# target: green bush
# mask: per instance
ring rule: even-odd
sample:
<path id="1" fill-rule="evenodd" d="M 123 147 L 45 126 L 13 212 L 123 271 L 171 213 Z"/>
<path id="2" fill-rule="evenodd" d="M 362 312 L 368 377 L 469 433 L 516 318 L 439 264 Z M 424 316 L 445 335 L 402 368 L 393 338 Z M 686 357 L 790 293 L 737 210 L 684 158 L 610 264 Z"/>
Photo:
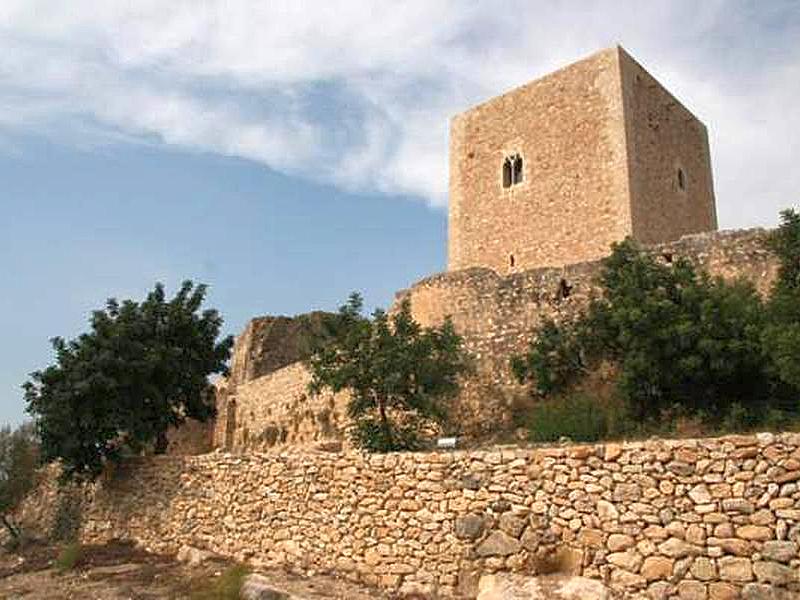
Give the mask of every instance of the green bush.
<path id="1" fill-rule="evenodd" d="M 83 547 L 78 543 L 73 543 L 64 547 L 59 553 L 55 561 L 55 567 L 60 572 L 65 572 L 73 569 L 79 565 L 84 556 Z"/>
<path id="2" fill-rule="evenodd" d="M 591 302 L 587 311 L 572 322 L 545 321 L 537 331 L 527 353 L 512 359 L 512 369 L 519 382 L 530 384 L 533 394 L 543 398 L 571 394 L 585 377 L 604 363 L 613 364 L 616 372 L 616 396 L 623 401 L 628 416 L 645 431 L 657 428 L 666 415 L 678 415 L 683 419 L 700 419 L 705 426 L 716 428 L 753 428 L 781 418 L 796 419 L 800 406 L 800 215 L 791 210 L 782 213 L 782 225 L 768 237 L 767 245 L 781 261 L 778 280 L 766 303 L 749 282 L 727 281 L 697 271 L 690 262 L 682 258 L 671 264 L 662 264 L 629 239 L 613 246 L 611 255 L 603 261 L 599 283 L 603 294 Z M 588 417 L 573 417 L 565 413 L 562 429 L 577 419 L 570 427 L 586 431 L 598 430 Z M 555 408 L 541 418 L 548 422 L 550 413 L 566 409 Z"/>
<path id="3" fill-rule="evenodd" d="M 800 390 L 800 213 L 789 209 L 781 214 L 782 225 L 769 236 L 767 243 L 768 248 L 779 257 L 781 264 L 776 282 L 767 305 L 767 318 L 768 324 L 762 334 L 762 340 L 765 354 L 770 358 L 772 373 L 783 384 Z"/>
<path id="4" fill-rule="evenodd" d="M 571 397 L 540 400 L 527 410 L 519 423 L 528 430 L 530 440 L 536 442 L 554 442 L 565 436 L 573 441 L 584 441 L 591 442 L 605 439 L 616 427 L 615 410 L 585 395 L 578 394 Z"/>
<path id="5" fill-rule="evenodd" d="M 413 451 L 419 449 L 420 442 L 416 427 L 412 425 L 405 425 L 393 424 L 390 435 L 378 419 L 363 418 L 358 420 L 350 431 L 350 438 L 354 445 L 369 452 L 384 453 L 399 450 Z"/>
<path id="6" fill-rule="evenodd" d="M 39 462 L 38 440 L 32 423 L 25 423 L 13 430 L 8 426 L 0 428 L 0 520 L 15 542 L 21 542 L 20 538 L 23 534 L 18 524 L 14 522 L 12 515 L 24 498 L 29 494 L 36 484 L 36 473 Z"/>
<path id="7" fill-rule="evenodd" d="M 56 510 L 49 534 L 49 539 L 54 542 L 74 542 L 78 537 L 82 524 L 82 513 L 83 507 L 79 491 L 69 488 L 70 484 L 64 484 L 58 497 Z"/>
<path id="8" fill-rule="evenodd" d="M 249 572 L 245 566 L 239 565 L 235 565 L 225 570 L 221 576 L 217 579 L 209 582 L 201 589 L 194 592 L 190 595 L 191 600 L 237 600 L 240 598 L 241 590 L 244 580 Z"/>
<path id="9" fill-rule="evenodd" d="M 446 420 L 446 401 L 456 395 L 460 388 L 460 378 L 471 371 L 471 362 L 462 340 L 448 319 L 439 327 L 423 327 L 413 319 L 409 300 L 404 300 L 392 314 L 377 309 L 369 319 L 362 314 L 363 302 L 359 294 L 353 294 L 346 305 L 341 307 L 333 331 L 333 337 L 315 348 L 306 363 L 312 376 L 309 391 L 315 394 L 326 388 L 334 392 L 349 390 L 348 415 L 355 424 L 351 436 L 356 445 L 369 451 L 385 452 L 415 449 L 419 443 L 415 432 L 427 425 L 445 426 Z"/>

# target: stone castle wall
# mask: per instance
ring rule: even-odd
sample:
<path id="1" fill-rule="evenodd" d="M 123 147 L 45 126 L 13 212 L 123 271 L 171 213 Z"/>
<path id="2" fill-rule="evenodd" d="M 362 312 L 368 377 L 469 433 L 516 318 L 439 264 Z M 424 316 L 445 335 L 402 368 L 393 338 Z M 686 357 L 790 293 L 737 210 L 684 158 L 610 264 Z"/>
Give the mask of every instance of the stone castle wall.
<path id="1" fill-rule="evenodd" d="M 489 269 L 477 268 L 439 274 L 425 279 L 397 294 L 397 301 L 410 298 L 413 316 L 424 326 L 439 325 L 449 314 L 475 360 L 476 375 L 465 381 L 460 395 L 451 404 L 452 433 L 470 436 L 480 436 L 510 428 L 514 405 L 530 401 L 527 388 L 516 383 L 509 368 L 509 360 L 515 354 L 525 351 L 537 326 L 546 318 L 562 321 L 577 317 L 586 307 L 591 296 L 599 293 L 596 281 L 601 269 L 599 261 L 558 268 L 541 268 L 503 277 Z M 270 348 L 281 340 L 253 342 L 252 327 L 248 329 L 237 341 L 235 366 L 229 379 L 221 383 L 217 398 L 218 415 L 213 436 L 214 446 L 239 451 L 341 439 L 346 425 L 345 395 L 334 397 L 327 392 L 314 398 L 307 393 L 308 373 L 300 362 L 258 376 L 266 367 L 250 371 L 241 365 L 273 364 L 260 362 L 260 348 Z M 676 242 L 654 246 L 649 250 L 663 262 L 685 257 L 712 273 L 730 279 L 742 277 L 750 281 L 763 293 L 768 292 L 777 271 L 777 261 L 763 246 L 764 230 L 710 233 L 688 236 Z"/>
<path id="2" fill-rule="evenodd" d="M 133 539 L 151 550 L 174 552 L 185 544 L 260 565 L 281 566 L 304 572 L 333 571 L 349 578 L 385 588 L 473 597 L 478 575 L 503 571 L 533 573 L 547 566 L 603 580 L 629 598 L 708 598 L 713 599 L 798 597 L 800 565 L 800 434 L 762 434 L 711 439 L 637 442 L 612 444 L 464 452 L 375 455 L 292 451 L 283 453 L 236 455 L 216 453 L 193 457 L 157 457 L 127 461 L 110 477 L 85 492 L 81 536 L 84 542 L 99 542 L 113 538 Z M 52 479 L 49 486 L 33 494 L 20 518 L 31 527 L 48 527 L 59 508 L 59 493 Z"/>
<path id="3" fill-rule="evenodd" d="M 299 362 L 276 370 L 266 375 L 239 383 L 234 387 L 224 387 L 217 393 L 217 415 L 213 434 L 214 446 L 237 452 L 257 451 L 280 445 L 299 445 L 342 440 L 346 426 L 346 411 L 347 397 L 346 393 L 334 394 L 326 390 L 314 396 L 308 392 L 308 385 L 311 379 L 310 372 Z"/>
<path id="4" fill-rule="evenodd" d="M 536 327 L 546 318 L 562 321 L 577 317 L 586 307 L 590 298 L 599 293 L 596 281 L 601 269 L 599 261 L 558 268 L 535 269 L 503 278 L 491 270 L 477 268 L 435 275 L 398 294 L 398 300 L 410 298 L 413 316 L 424 326 L 439 325 L 448 314 L 476 360 L 476 376 L 467 382 L 453 409 L 454 416 L 466 434 L 480 433 L 482 429 L 494 430 L 509 426 L 513 404 L 527 398 L 527 389 L 514 381 L 508 364 L 511 357 L 526 350 Z M 768 291 L 776 275 L 778 264 L 774 256 L 763 247 L 765 230 L 749 230 L 711 233 L 687 236 L 678 241 L 651 247 L 650 251 L 662 261 L 673 261 L 680 257 L 689 259 L 712 274 L 731 279 L 739 277 L 751 281 L 762 294 Z"/>

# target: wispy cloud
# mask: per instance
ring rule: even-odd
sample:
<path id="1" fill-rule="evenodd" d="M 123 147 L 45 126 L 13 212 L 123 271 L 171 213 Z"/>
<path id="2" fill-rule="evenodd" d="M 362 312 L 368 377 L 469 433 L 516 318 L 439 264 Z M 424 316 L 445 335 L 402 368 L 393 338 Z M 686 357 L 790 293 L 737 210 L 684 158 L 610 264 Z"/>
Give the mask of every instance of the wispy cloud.
<path id="1" fill-rule="evenodd" d="M 77 144 L 128 141 L 161 144 L 242 157 L 286 173 L 321 180 L 350 190 L 421 196 L 434 205 L 446 204 L 448 117 L 467 106 L 610 44 L 621 42 L 710 126 L 722 225 L 735 226 L 773 221 L 777 208 L 798 201 L 800 110 L 796 101 L 800 90 L 800 13 L 795 2 L 618 2 L 474 2 L 355 0 L 337 2 L 149 0 L 57 3 L 33 0 L 5 0 L 0 5 L 0 139 L 32 131 Z"/>

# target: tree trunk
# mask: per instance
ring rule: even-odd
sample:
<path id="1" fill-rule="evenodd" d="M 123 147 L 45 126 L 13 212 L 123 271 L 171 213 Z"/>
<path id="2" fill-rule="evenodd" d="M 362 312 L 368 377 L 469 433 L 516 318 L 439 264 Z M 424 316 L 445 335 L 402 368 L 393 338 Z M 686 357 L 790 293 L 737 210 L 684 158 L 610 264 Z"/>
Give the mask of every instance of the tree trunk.
<path id="1" fill-rule="evenodd" d="M 155 454 L 165 454 L 168 448 L 168 441 L 167 436 L 165 431 L 160 431 L 157 437 L 154 452 L 155 450 Z"/>
<path id="2" fill-rule="evenodd" d="M 382 427 L 386 436 L 386 438 L 392 448 L 392 450 L 394 446 L 393 439 L 390 422 L 389 422 L 386 410 L 386 404 L 385 400 L 378 400 L 378 404 Z"/>
<path id="3" fill-rule="evenodd" d="M 13 525 L 9 520 L 6 514 L 2 514 L 2 520 L 3 524 L 15 539 L 19 539 L 20 535 L 18 528 Z"/>

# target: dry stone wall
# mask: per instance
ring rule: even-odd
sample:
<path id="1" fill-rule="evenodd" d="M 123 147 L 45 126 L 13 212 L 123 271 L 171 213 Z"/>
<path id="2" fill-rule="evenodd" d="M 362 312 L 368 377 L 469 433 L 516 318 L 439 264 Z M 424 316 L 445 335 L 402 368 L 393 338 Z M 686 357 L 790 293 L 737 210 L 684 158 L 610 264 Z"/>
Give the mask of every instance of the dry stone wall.
<path id="1" fill-rule="evenodd" d="M 82 524 L 82 539 L 90 543 L 115 538 L 133 539 L 153 550 L 174 552 L 186 545 L 226 555 L 258 565 L 282 566 L 304 572 L 334 571 L 353 580 L 391 589 L 473 597 L 479 575 L 496 572 L 532 573 L 556 568 L 605 581 L 625 598 L 744 599 L 800 597 L 800 434 L 764 434 L 711 439 L 637 442 L 601 445 L 364 456 L 356 453 L 299 452 L 233 455 L 218 452 L 196 457 L 157 457 L 133 460 L 86 493 Z M 41 526 L 51 522 L 59 504 L 55 485 L 35 493 L 24 509 L 23 521 Z"/>

